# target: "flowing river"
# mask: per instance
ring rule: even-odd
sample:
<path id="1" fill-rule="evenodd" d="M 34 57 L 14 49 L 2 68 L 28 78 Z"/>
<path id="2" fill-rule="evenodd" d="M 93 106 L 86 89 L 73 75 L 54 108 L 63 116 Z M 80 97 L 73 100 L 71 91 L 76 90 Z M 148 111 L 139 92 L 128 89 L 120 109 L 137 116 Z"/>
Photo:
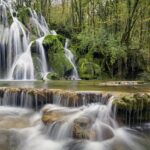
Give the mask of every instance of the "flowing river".
<path id="1" fill-rule="evenodd" d="M 37 98 L 37 103 L 34 105 L 25 104 L 25 102 L 30 101 L 29 97 L 23 98 L 22 96 L 22 100 L 17 93 L 9 96 L 7 91 L 3 95 L 1 91 L 1 98 L 3 96 L 5 103 L 1 103 L 0 110 L 0 150 L 92 150 L 90 149 L 97 150 L 149 150 L 150 142 L 149 138 L 150 136 L 150 127 L 148 123 L 137 126 L 136 125 L 131 128 L 124 125 L 119 124 L 116 120 L 116 110 L 113 104 L 114 97 L 112 96 L 102 97 L 98 99 L 92 100 L 95 98 L 90 96 L 90 100 L 86 101 L 85 96 L 83 99 L 85 103 L 78 105 L 70 106 L 65 103 L 65 105 L 59 101 L 60 97 L 56 97 L 54 93 L 53 98 L 57 103 L 52 102 L 50 104 L 47 100 L 47 104 L 42 103 L 41 107 L 37 107 L 39 98 Z M 19 100 L 25 105 L 20 105 Z M 8 102 L 13 101 L 13 104 Z"/>

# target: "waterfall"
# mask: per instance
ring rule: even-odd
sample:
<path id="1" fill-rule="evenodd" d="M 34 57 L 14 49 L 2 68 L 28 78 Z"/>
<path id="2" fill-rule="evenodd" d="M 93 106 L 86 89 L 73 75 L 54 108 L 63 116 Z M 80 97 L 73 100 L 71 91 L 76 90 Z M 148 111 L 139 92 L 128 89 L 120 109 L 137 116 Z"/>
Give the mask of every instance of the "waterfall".
<path id="1" fill-rule="evenodd" d="M 38 36 L 40 37 L 46 35 L 50 33 L 48 27 L 47 23 L 46 22 L 44 17 L 42 16 L 39 17 L 36 12 L 36 11 L 29 9 L 31 14 L 31 23 L 33 23 L 36 27 L 38 32 Z"/>
<path id="2" fill-rule="evenodd" d="M 18 19 L 16 15 L 15 10 L 12 6 L 12 1 L 5 1 L 1 0 L 0 7 L 0 77 L 1 79 L 14 80 L 34 80 L 34 66 L 31 54 L 31 47 L 33 43 L 34 42 L 30 42 L 29 36 L 29 31 L 25 27 Z M 48 72 L 48 68 L 44 49 L 42 43 L 46 35 L 50 33 L 49 29 L 44 17 L 42 15 L 38 16 L 34 10 L 29 9 L 30 11 L 30 16 L 31 14 L 30 20 L 37 29 L 38 33 L 38 39 L 34 41 L 36 41 L 36 50 L 38 53 L 38 58 L 42 75 L 46 74 Z M 9 12 L 12 17 L 12 23 L 9 28 L 9 26 L 7 12 Z M 51 32 L 54 34 L 56 33 Z"/>
<path id="3" fill-rule="evenodd" d="M 74 92 L 59 90 L 42 89 L 18 88 L 1 88 L 0 91 L 0 105 L 3 106 L 13 106 L 25 108 L 31 108 L 37 110 L 39 109 L 37 108 L 41 108 L 46 104 L 54 104 L 59 106 L 72 107 L 78 107 L 83 105 L 87 105 L 93 103 L 98 103 L 100 102 L 104 104 L 108 102 L 108 99 L 112 96 L 109 94 L 104 95 L 100 92 Z"/>
<path id="4" fill-rule="evenodd" d="M 68 44 L 69 40 L 67 39 L 66 38 L 65 46 L 64 51 L 65 49 L 65 55 L 66 57 L 69 61 L 73 67 L 73 70 L 71 78 L 73 80 L 80 80 L 77 69 L 75 63 L 75 59 L 73 54 L 68 48 Z"/>
<path id="5" fill-rule="evenodd" d="M 7 1 L 1 0 L 0 7 L 0 79 L 11 80 L 35 80 L 36 75 L 36 71 L 34 71 L 35 65 L 36 65 L 32 57 L 31 48 L 33 43 L 30 38 L 31 38 L 31 36 L 29 30 L 31 29 L 28 29 L 21 23 L 17 17 L 17 13 L 13 6 L 13 2 L 15 1 Z M 36 46 L 36 55 L 34 59 L 38 61 L 40 70 L 38 70 L 41 74 L 42 78 L 43 78 L 47 75 L 49 70 L 47 62 L 48 61 L 45 52 L 44 48 L 42 43 L 44 39 L 48 34 L 57 35 L 56 31 L 52 30 L 50 31 L 45 19 L 42 15 L 37 15 L 36 11 L 29 8 L 29 13 L 30 23 L 35 29 L 37 31 L 34 36 L 36 36 L 35 42 Z M 78 73 L 75 63 L 74 55 L 73 54 L 68 48 L 68 40 L 67 38 L 65 45 L 65 55 L 73 67 L 72 75 L 69 77 L 73 80 L 78 80 L 80 79 Z M 8 12 L 12 18 L 12 23 L 10 24 L 9 25 L 8 18 Z"/>
<path id="6" fill-rule="evenodd" d="M 120 127 L 114 117 L 115 113 L 113 110 L 113 103 L 114 97 L 110 97 L 105 101 L 101 101 L 84 105 L 72 107 L 65 107 L 60 104 L 49 104 L 44 106 L 40 111 L 35 112 L 32 110 L 31 103 L 25 103 L 26 108 L 15 107 L 14 103 L 10 103 L 11 107 L 9 107 L 6 105 L 0 107 L 0 116 L 1 120 L 0 127 L 0 147 L 4 150 L 10 149 L 17 150 L 47 150 L 51 149 L 56 150 L 92 150 L 90 149 L 99 150 L 149 150 L 149 140 L 143 137 L 135 131 L 131 129 L 130 130 L 124 127 Z M 9 93 L 6 92 L 4 95 L 6 102 L 11 102 L 11 99 L 15 100 L 18 95 L 14 93 L 9 98 Z M 22 105 L 25 104 L 21 100 Z M 24 93 L 20 93 L 21 96 Z M 18 98 L 17 104 L 20 98 Z"/>
<path id="7" fill-rule="evenodd" d="M 16 59 L 14 62 L 13 66 L 12 66 L 8 75 L 8 79 L 11 80 L 34 80 L 34 67 L 31 55 L 31 48 L 32 42 L 31 42 L 28 47 L 26 51 L 24 52 L 17 58 Z"/>
<path id="8" fill-rule="evenodd" d="M 8 59 L 7 57 L 8 63 L 8 67 L 7 65 L 8 71 L 12 68 L 12 67 L 14 64 L 16 60 L 21 54 L 25 52 L 28 46 L 28 40 L 26 34 L 26 33 L 22 24 L 16 17 L 13 17 L 13 22 L 10 28 L 10 32 L 8 50 Z"/>
<path id="9" fill-rule="evenodd" d="M 36 40 L 36 49 L 39 54 L 40 54 L 40 58 L 41 62 L 40 61 L 41 66 L 40 64 L 41 67 L 41 71 L 43 77 L 46 73 L 47 75 L 48 69 L 47 63 L 46 59 L 47 61 L 44 48 L 42 42 L 43 44 L 43 41 L 45 37 L 46 36 L 42 37 Z"/>
<path id="10" fill-rule="evenodd" d="M 6 60 L 7 54 L 7 48 L 8 48 L 7 44 L 9 40 L 9 29 L 8 24 L 7 13 L 7 9 L 5 5 L 3 5 L 3 1 L 1 1 L 0 6 L 0 78 L 4 77 L 5 76 L 4 72 L 7 67 L 7 58 Z"/>

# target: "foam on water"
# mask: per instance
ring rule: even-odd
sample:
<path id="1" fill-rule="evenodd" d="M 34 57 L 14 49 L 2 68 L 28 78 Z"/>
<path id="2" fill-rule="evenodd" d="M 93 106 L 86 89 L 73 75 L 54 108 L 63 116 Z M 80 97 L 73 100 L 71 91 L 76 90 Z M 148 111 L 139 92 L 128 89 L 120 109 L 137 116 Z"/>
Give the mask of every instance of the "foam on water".
<path id="1" fill-rule="evenodd" d="M 4 128 L 0 128 L 0 147 L 4 148 L 1 150 L 8 150 L 6 149 L 15 150 L 47 150 L 51 149 L 56 150 L 92 150 L 90 149 L 99 150 L 147 150 L 144 144 L 145 144 L 144 140 L 148 142 L 134 131 L 130 129 L 130 130 L 124 127 L 119 127 L 113 116 L 112 106 L 113 98 L 111 98 L 107 104 L 100 103 L 90 104 L 85 106 L 73 108 L 64 107 L 52 104 L 50 105 L 46 105 L 41 111 L 36 113 L 29 109 L 24 109 L 13 107 L 0 106 L 0 118 L 2 118 L 0 122 L 0 126 L 5 123 L 8 123 L 7 117 L 10 121 L 12 126 L 3 126 Z M 82 122 L 87 123 L 88 120 L 89 127 L 86 129 L 88 134 L 91 133 L 91 136 L 89 136 L 89 139 L 76 139 L 73 135 L 73 131 L 75 123 L 81 121 L 82 127 L 86 126 Z M 61 118 L 57 119 L 53 122 L 46 125 L 42 123 L 41 119 L 42 115 L 42 111 L 44 110 L 55 113 L 56 112 L 61 114 Z M 20 122 L 25 123 L 25 125 L 19 125 Z M 13 123 L 14 119 L 16 123 L 16 127 Z"/>

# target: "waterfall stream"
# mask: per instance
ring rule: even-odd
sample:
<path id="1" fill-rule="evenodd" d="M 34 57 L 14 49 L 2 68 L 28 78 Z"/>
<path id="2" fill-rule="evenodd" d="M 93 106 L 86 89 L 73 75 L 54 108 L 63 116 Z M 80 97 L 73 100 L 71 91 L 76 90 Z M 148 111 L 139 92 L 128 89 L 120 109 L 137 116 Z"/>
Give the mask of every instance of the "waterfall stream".
<path id="1" fill-rule="evenodd" d="M 106 99 L 101 99 L 101 101 L 92 103 L 86 103 L 85 105 L 77 107 L 65 107 L 59 103 L 55 104 L 48 104 L 43 107 L 40 111 L 35 112 L 30 108 L 22 108 L 13 106 L 13 104 L 9 104 L 12 106 L 0 106 L 0 149 L 3 150 L 47 150 L 51 149 L 56 150 L 92 150 L 90 149 L 99 150 L 148 150 L 149 140 L 145 138 L 135 131 L 124 127 L 119 127 L 115 119 L 116 113 L 113 108 L 113 97 Z M 7 101 L 5 95 L 5 101 Z M 17 93 L 16 96 L 17 99 Z M 44 121 L 47 120 L 47 122 Z"/>
<path id="2" fill-rule="evenodd" d="M 21 23 L 17 17 L 17 13 L 13 6 L 12 5 L 12 1 L 9 1 L 1 0 L 0 7 L 0 61 L 0 79 L 11 80 L 35 80 L 35 68 L 32 56 L 31 55 L 31 47 L 33 43 L 30 38 L 30 33 L 28 29 Z M 57 34 L 54 30 L 50 31 L 44 17 L 41 15 L 37 15 L 36 11 L 29 8 L 30 17 L 30 21 L 31 25 L 35 27 L 37 31 L 37 36 L 35 41 L 36 45 L 36 51 L 38 54 L 37 58 L 39 65 L 41 76 L 43 77 L 48 73 L 50 66 L 48 66 L 45 51 L 43 46 L 42 43 L 46 35 L 50 34 L 54 35 L 58 35 Z M 65 54 L 67 58 L 73 67 L 73 70 L 71 78 L 76 80 L 80 79 L 75 64 L 74 57 L 72 53 L 68 48 L 68 40 L 66 40 L 65 48 Z M 12 22 L 9 26 L 8 18 L 8 14 L 9 12 L 12 18 Z"/>
<path id="3" fill-rule="evenodd" d="M 72 54 L 71 50 L 68 49 L 68 44 L 69 40 L 67 39 L 66 38 L 65 46 L 64 50 L 65 48 L 65 55 L 66 57 L 69 61 L 73 67 L 73 70 L 71 78 L 73 80 L 80 80 L 77 69 L 75 63 L 75 59 L 73 53 Z"/>

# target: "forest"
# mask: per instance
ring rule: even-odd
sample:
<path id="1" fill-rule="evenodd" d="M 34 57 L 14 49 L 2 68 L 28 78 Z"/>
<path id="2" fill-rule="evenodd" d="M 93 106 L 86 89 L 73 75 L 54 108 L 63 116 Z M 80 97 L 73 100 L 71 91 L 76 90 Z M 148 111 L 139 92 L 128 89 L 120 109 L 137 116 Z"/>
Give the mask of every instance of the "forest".
<path id="1" fill-rule="evenodd" d="M 150 12 L 150 1 L 146 0 L 33 0 L 25 0 L 27 1 L 17 0 L 17 7 L 21 8 L 25 6 L 29 6 L 45 17 L 50 29 L 55 30 L 59 34 L 65 37 L 70 39 L 70 48 L 76 56 L 76 62 L 80 77 L 83 79 L 134 79 L 150 80 Z"/>

